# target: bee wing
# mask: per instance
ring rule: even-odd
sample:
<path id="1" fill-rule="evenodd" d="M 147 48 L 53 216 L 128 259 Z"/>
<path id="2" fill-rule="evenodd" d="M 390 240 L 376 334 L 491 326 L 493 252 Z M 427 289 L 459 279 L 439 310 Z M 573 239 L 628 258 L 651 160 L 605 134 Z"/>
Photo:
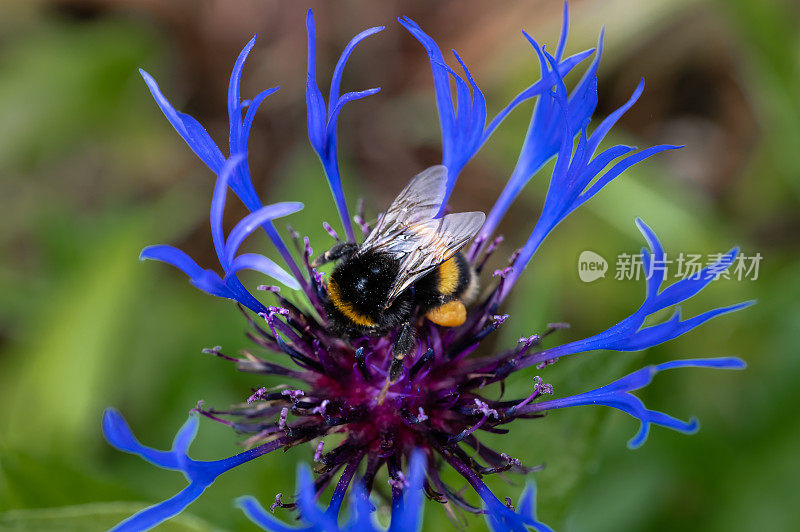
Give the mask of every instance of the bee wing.
<path id="1" fill-rule="evenodd" d="M 447 168 L 441 165 L 431 167 L 416 175 L 389 206 L 378 222 L 375 228 L 360 246 L 361 251 L 375 248 L 379 248 L 401 236 L 409 227 L 424 221 L 431 220 L 437 215 L 445 195 L 445 188 L 447 176 Z"/>
<path id="2" fill-rule="evenodd" d="M 375 228 L 359 248 L 358 253 L 373 250 L 389 253 L 401 261 L 400 272 L 390 291 L 387 306 L 418 279 L 451 257 L 476 234 L 485 221 L 485 214 L 481 212 L 454 213 L 435 220 L 445 196 L 447 173 L 446 167 L 439 165 L 428 168 L 413 178 L 382 215 Z"/>
<path id="3" fill-rule="evenodd" d="M 485 214 L 481 212 L 466 212 L 447 215 L 440 219 L 428 220 L 412 225 L 402 236 L 407 237 L 389 246 L 405 255 L 401 258 L 400 274 L 393 284 L 389 294 L 387 306 L 400 294 L 420 278 L 453 256 L 479 231 L 485 220 Z"/>

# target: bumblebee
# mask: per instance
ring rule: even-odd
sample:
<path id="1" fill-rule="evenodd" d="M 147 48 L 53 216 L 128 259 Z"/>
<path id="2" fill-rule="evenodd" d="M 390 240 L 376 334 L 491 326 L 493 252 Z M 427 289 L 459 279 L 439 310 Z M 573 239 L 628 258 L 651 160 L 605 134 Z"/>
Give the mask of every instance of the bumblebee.
<path id="1" fill-rule="evenodd" d="M 317 266 L 332 261 L 340 261 L 331 273 L 327 286 L 326 311 L 332 332 L 349 337 L 368 336 L 381 336 L 396 328 L 401 329 L 393 345 L 394 360 L 391 373 L 393 381 L 401 368 L 398 363 L 413 347 L 413 322 L 420 313 L 433 322 L 450 328 L 463 324 L 466 318 L 465 303 L 469 303 L 478 289 L 474 270 L 459 250 L 472 239 L 484 223 L 485 214 L 481 212 L 455 213 L 436 218 L 446 194 L 447 169 L 443 166 L 434 166 L 415 176 L 380 217 L 376 226 L 361 245 L 351 242 L 339 243 L 318 258 L 313 265 Z"/>

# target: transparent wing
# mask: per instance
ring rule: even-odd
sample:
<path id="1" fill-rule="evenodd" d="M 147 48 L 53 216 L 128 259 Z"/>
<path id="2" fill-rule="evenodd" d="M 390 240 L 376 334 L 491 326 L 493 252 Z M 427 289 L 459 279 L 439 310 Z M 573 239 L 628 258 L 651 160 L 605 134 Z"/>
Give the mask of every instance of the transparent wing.
<path id="1" fill-rule="evenodd" d="M 387 306 L 401 293 L 421 277 L 450 258 L 476 234 L 484 223 L 485 215 L 481 212 L 454 213 L 434 220 L 444 199 L 447 174 L 446 167 L 439 165 L 428 168 L 413 178 L 382 215 L 375 228 L 359 248 L 358 253 L 374 250 L 391 254 L 401 261 L 400 273 L 391 288 Z"/>
<path id="2" fill-rule="evenodd" d="M 393 284 L 388 300 L 388 304 L 417 280 L 453 256 L 479 231 L 485 220 L 485 214 L 481 212 L 466 212 L 447 215 L 439 219 L 429 220 L 412 225 L 408 230 L 408 237 L 388 247 L 398 253 L 402 252 L 400 274 Z"/>
<path id="3" fill-rule="evenodd" d="M 380 218 L 375 228 L 361 245 L 361 251 L 383 246 L 387 240 L 392 240 L 403 233 L 408 227 L 417 223 L 433 219 L 438 212 L 445 195 L 445 188 L 447 176 L 446 167 L 440 165 L 431 167 L 416 175 L 389 206 L 385 212 Z"/>

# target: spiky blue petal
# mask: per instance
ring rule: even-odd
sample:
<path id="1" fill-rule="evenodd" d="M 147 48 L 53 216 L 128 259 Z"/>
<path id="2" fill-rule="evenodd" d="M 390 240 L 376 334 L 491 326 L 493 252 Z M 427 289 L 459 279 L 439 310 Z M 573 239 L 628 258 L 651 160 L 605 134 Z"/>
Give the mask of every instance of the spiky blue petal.
<path id="1" fill-rule="evenodd" d="M 281 447 L 285 442 L 283 437 L 225 459 L 213 461 L 197 461 L 188 457 L 188 449 L 197 432 L 198 424 L 198 417 L 192 414 L 178 432 L 169 451 L 162 451 L 142 445 L 136 438 L 120 413 L 114 409 L 107 409 L 103 415 L 102 427 L 105 438 L 111 445 L 119 450 L 139 456 L 148 462 L 164 469 L 181 471 L 189 482 L 188 486 L 173 497 L 139 512 L 116 525 L 112 530 L 122 532 L 148 530 L 179 513 L 200 496 L 205 489 L 220 475 L 237 466 Z"/>
<path id="2" fill-rule="evenodd" d="M 261 92 L 251 101 L 240 101 L 240 82 L 245 61 L 256 40 L 255 35 L 245 46 L 238 56 L 231 75 L 228 92 L 229 132 L 229 150 L 231 160 L 240 160 L 233 169 L 232 174 L 226 178 L 225 183 L 241 200 L 249 210 L 256 211 L 263 206 L 253 185 L 246 159 L 247 147 L 250 132 L 257 109 L 266 97 L 278 90 L 277 86 Z M 221 175 L 226 163 L 226 158 L 202 125 L 192 117 L 176 110 L 164 96 L 155 80 L 145 70 L 139 70 L 158 106 L 175 129 L 199 158 L 217 175 Z M 304 287 L 305 283 L 301 272 L 277 231 L 271 222 L 267 221 L 262 226 L 300 286 Z M 242 115 L 243 109 L 247 109 L 243 120 Z"/>
<path id="3" fill-rule="evenodd" d="M 663 264 L 665 259 L 663 247 L 652 230 L 641 219 L 635 222 L 650 246 L 650 250 L 643 250 L 643 271 L 648 280 L 645 300 L 636 312 L 610 328 L 594 336 L 545 350 L 536 354 L 521 364 L 522 367 L 576 353 L 602 349 L 622 351 L 638 351 L 654 346 L 677 337 L 715 317 L 751 306 L 755 301 L 748 301 L 711 310 L 688 319 L 682 319 L 679 310 L 666 322 L 642 328 L 646 318 L 653 313 L 666 309 L 689 299 L 698 293 L 731 265 L 739 251 L 735 247 L 716 262 L 700 271 L 697 275 L 680 280 L 659 291 L 666 274 L 665 269 L 651 267 L 650 264 Z"/>
<path id="4" fill-rule="evenodd" d="M 242 269 L 252 269 L 265 274 L 294 289 L 300 288 L 298 280 L 269 259 L 260 255 L 250 254 L 237 255 L 239 249 L 244 240 L 257 229 L 277 218 L 296 212 L 304 206 L 299 202 L 284 202 L 261 207 L 247 215 L 235 226 L 226 239 L 222 225 L 222 221 L 229 181 L 245 159 L 242 155 L 236 155 L 225 163 L 219 174 L 211 203 L 210 218 L 212 237 L 219 260 L 225 275 L 224 280 L 211 270 L 203 270 L 185 253 L 170 246 L 149 246 L 140 253 L 140 259 L 151 259 L 169 263 L 185 272 L 189 277 L 192 284 L 204 291 L 216 296 L 235 300 L 257 313 L 265 312 L 266 308 L 246 290 L 235 274 Z"/>
<path id="5" fill-rule="evenodd" d="M 520 526 L 519 530 L 527 530 L 531 528 L 539 532 L 553 532 L 552 529 L 537 519 L 535 506 L 536 498 L 536 487 L 534 482 L 530 481 L 521 495 L 517 507 L 516 513 L 501 503 L 496 499 L 491 505 L 487 504 L 486 520 L 488 525 L 493 532 L 503 532 L 510 529 L 516 529 Z"/>
<path id="6" fill-rule="evenodd" d="M 642 368 L 612 383 L 597 389 L 574 396 L 544 401 L 523 408 L 519 412 L 536 413 L 573 406 L 592 405 L 603 405 L 618 409 L 638 419 L 641 423 L 639 431 L 628 443 L 629 448 L 638 448 L 646 441 L 651 423 L 685 433 L 695 433 L 700 425 L 695 417 L 686 422 L 658 411 L 647 409 L 642 401 L 629 392 L 646 387 L 658 372 L 669 369 L 684 367 L 704 367 L 720 369 L 743 369 L 747 366 L 741 359 L 732 357 L 715 358 L 678 360 Z"/>
<path id="7" fill-rule="evenodd" d="M 399 21 L 423 46 L 428 54 L 432 72 L 442 136 L 443 163 L 448 169 L 446 193 L 442 206 L 443 209 L 461 170 L 480 149 L 505 117 L 518 105 L 524 101 L 547 92 L 553 84 L 550 80 L 543 78 L 520 93 L 487 124 L 487 111 L 485 98 L 465 64 L 454 50 L 453 53 L 463 72 L 463 77 L 448 66 L 438 45 L 417 23 L 408 17 L 399 17 Z M 565 4 L 562 32 L 559 44 L 559 57 L 558 70 L 563 77 L 573 68 L 591 54 L 593 50 L 589 50 L 561 60 L 566 38 L 568 23 L 568 16 Z M 450 77 L 456 83 L 455 102 L 450 85 Z"/>
<path id="8" fill-rule="evenodd" d="M 148 87 L 158 106 L 175 129 L 194 152 L 214 173 L 220 173 L 225 160 L 220 150 L 202 125 L 189 115 L 177 111 L 163 95 L 156 81 L 145 70 L 141 69 L 139 71 Z"/>
<path id="9" fill-rule="evenodd" d="M 542 64 L 549 64 L 549 76 L 555 79 L 555 91 L 551 93 L 559 107 L 561 133 L 559 137 L 561 143 L 541 214 L 528 240 L 522 249 L 505 284 L 503 296 L 507 295 L 516 280 L 548 234 L 567 216 L 631 166 L 659 152 L 678 148 L 680 146 L 664 145 L 655 146 L 633 153 L 636 148 L 625 146 L 614 146 L 603 151 L 595 157 L 595 153 L 605 135 L 624 110 L 630 107 L 643 91 L 643 81 L 638 85 L 631 98 L 626 104 L 607 118 L 590 136 L 586 128 L 588 123 L 582 124 L 577 145 L 573 149 L 573 138 L 569 104 L 565 86 L 556 66 L 556 59 L 532 42 L 540 56 Z M 600 175 L 606 167 L 619 158 L 611 168 Z"/>
<path id="10" fill-rule="evenodd" d="M 412 454 L 409 465 L 408 482 L 408 486 L 404 491 L 403 501 L 399 513 L 395 511 L 392 516 L 392 521 L 389 528 L 389 532 L 403 532 L 415 530 L 419 530 L 422 524 L 423 512 L 423 494 L 422 489 L 426 474 L 426 460 L 425 456 L 422 452 L 418 451 Z"/>
<path id="11" fill-rule="evenodd" d="M 212 295 L 230 299 L 236 299 L 234 294 L 225 284 L 217 273 L 212 270 L 203 269 L 183 251 L 172 246 L 164 245 L 155 245 L 144 248 L 139 255 L 140 260 L 156 260 L 170 264 L 181 270 L 187 275 L 194 286 Z"/>
<path id="12" fill-rule="evenodd" d="M 307 13 L 306 24 L 308 35 L 308 51 L 306 93 L 308 135 L 311 144 L 320 159 L 347 237 L 351 241 L 356 241 L 342 185 L 338 161 L 337 140 L 337 128 L 338 116 L 343 106 L 347 103 L 377 93 L 381 88 L 374 88 L 362 91 L 352 92 L 339 96 L 339 92 L 344 68 L 352 52 L 359 43 L 368 37 L 383 30 L 383 26 L 370 28 L 360 33 L 350 41 L 341 55 L 334 70 L 330 88 L 329 99 L 327 105 L 317 83 L 316 72 L 316 34 L 313 14 L 310 9 Z"/>
<path id="13" fill-rule="evenodd" d="M 237 504 L 249 519 L 265 530 L 276 532 L 300 531 L 319 532 L 413 532 L 421 529 L 423 506 L 422 486 L 425 479 L 425 455 L 419 451 L 411 455 L 407 484 L 399 503 L 393 507 L 389 529 L 381 528 L 372 517 L 373 508 L 363 487 L 357 481 L 352 488 L 350 496 L 350 517 L 344 524 L 339 525 L 336 518 L 338 508 L 331 512 L 333 505 L 325 511 L 316 504 L 312 475 L 306 466 L 299 466 L 297 476 L 298 493 L 297 500 L 301 520 L 306 524 L 296 527 L 288 526 L 265 510 L 255 498 L 249 496 L 238 498 Z"/>
<path id="14" fill-rule="evenodd" d="M 542 95 L 537 100 L 521 150 L 514 169 L 505 187 L 498 198 L 478 236 L 478 242 L 486 241 L 494 232 L 503 217 L 520 192 L 544 164 L 559 152 L 565 133 L 571 140 L 579 133 L 591 117 L 597 107 L 597 71 L 602 54 L 603 44 L 603 33 L 601 32 L 593 61 L 578 84 L 566 100 L 566 110 L 563 114 L 557 101 L 548 95 Z M 550 81 L 550 88 L 555 87 L 557 80 L 550 71 L 549 65 L 542 55 L 539 46 L 527 33 L 523 32 L 539 58 L 542 81 Z M 555 61 L 560 64 L 567 31 L 563 31 Z M 564 28 L 569 27 L 565 3 Z M 566 117 L 566 124 L 564 124 L 564 113 Z"/>

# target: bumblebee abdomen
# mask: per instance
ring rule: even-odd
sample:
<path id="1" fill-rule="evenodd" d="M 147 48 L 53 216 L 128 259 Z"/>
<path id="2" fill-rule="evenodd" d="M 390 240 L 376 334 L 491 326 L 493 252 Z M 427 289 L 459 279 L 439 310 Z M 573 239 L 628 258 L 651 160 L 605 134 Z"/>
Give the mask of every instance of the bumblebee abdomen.
<path id="1" fill-rule="evenodd" d="M 438 266 L 428 274 L 414 284 L 414 299 L 422 310 L 434 308 L 446 302 L 461 298 L 468 291 L 474 276 L 472 269 L 467 260 L 460 252 Z"/>
<path id="2" fill-rule="evenodd" d="M 447 297 L 456 295 L 463 290 L 462 286 L 464 277 L 465 277 L 458 259 L 461 255 L 456 255 L 443 263 L 436 268 L 437 278 L 437 288 L 442 296 Z"/>

